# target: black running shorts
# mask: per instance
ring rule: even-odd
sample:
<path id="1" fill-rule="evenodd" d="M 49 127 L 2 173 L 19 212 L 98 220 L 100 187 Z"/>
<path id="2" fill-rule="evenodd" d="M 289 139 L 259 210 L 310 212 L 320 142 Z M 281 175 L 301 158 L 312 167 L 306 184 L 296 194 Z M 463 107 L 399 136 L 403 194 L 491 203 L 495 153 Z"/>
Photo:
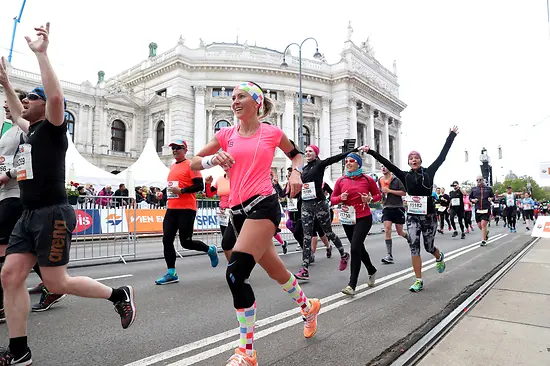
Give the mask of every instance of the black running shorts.
<path id="1" fill-rule="evenodd" d="M 475 219 L 476 223 L 480 223 L 482 221 L 490 221 L 490 217 L 489 213 L 477 213 L 477 211 L 476 210 Z"/>
<path id="2" fill-rule="evenodd" d="M 61 204 L 35 209 L 24 210 L 21 218 L 17 221 L 9 241 L 8 247 L 6 251 L 6 255 L 17 253 L 31 253 L 37 256 L 38 265 L 44 267 L 50 267 L 66 265 L 69 261 L 69 256 L 72 233 L 76 225 L 76 219 L 73 207 L 68 204 Z"/>
<path id="3" fill-rule="evenodd" d="M 405 224 L 405 209 L 403 208 L 398 208 L 400 207 L 392 208 L 388 207 L 383 209 L 382 216 L 382 220 L 383 222 L 388 221 L 392 222 L 392 223 L 401 225 Z"/>
<path id="4" fill-rule="evenodd" d="M 236 215 L 232 215 L 230 222 L 224 233 L 222 240 L 222 249 L 225 251 L 232 250 L 236 242 L 235 227 L 239 233 L 246 219 L 256 220 L 267 219 L 273 222 L 275 226 L 273 234 L 275 235 L 279 226 L 281 219 L 281 211 L 277 195 L 271 195 L 254 206 L 246 215 L 242 213 Z M 247 200 L 242 204 L 231 208 L 235 210 L 245 207 L 251 202 L 259 196 L 254 196 Z"/>
<path id="5" fill-rule="evenodd" d="M 1 201 L 0 202 L 0 245 L 4 245 L 8 244 L 9 239 L 14 228 L 17 222 L 21 216 L 23 211 L 21 202 L 19 198 L 7 198 Z"/>

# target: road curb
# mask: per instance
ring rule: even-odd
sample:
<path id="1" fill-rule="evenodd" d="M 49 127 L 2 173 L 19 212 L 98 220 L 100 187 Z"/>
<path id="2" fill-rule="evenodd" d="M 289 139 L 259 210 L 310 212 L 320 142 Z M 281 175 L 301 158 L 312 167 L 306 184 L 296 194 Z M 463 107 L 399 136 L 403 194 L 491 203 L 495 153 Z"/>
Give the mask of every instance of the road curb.
<path id="1" fill-rule="evenodd" d="M 420 340 L 441 323 L 445 319 L 488 281 L 498 272 L 536 240 L 536 238 L 529 238 L 529 240 L 522 245 L 520 249 L 511 254 L 495 267 L 473 283 L 463 289 L 460 293 L 450 300 L 443 310 L 430 318 L 423 325 L 409 333 L 409 334 L 393 344 L 385 350 L 378 356 L 366 363 L 366 366 L 390 366 L 397 360 L 414 347 Z M 412 365 L 419 361 L 419 357 L 414 357 L 408 361 L 400 364 L 407 366 Z M 418 354 L 427 351 L 436 344 L 434 343 L 418 350 Z"/>

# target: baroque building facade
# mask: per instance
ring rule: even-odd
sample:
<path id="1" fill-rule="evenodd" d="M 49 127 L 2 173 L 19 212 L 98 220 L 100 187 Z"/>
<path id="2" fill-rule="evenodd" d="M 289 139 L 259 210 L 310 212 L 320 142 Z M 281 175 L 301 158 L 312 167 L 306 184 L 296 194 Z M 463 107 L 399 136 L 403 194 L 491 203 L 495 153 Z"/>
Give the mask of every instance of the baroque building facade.
<path id="1" fill-rule="evenodd" d="M 172 137 L 181 137 L 188 142 L 190 155 L 194 153 L 208 142 L 218 129 L 236 124 L 231 108 L 232 87 L 242 80 L 256 81 L 274 102 L 275 110 L 265 121 L 281 127 L 289 137 L 298 142 L 299 123 L 298 78 L 298 58 L 291 54 L 245 44 L 214 43 L 206 45 L 201 41 L 199 48 L 190 49 L 181 36 L 175 47 L 161 54 L 156 54 L 157 44 L 149 44 L 149 57 L 138 64 L 106 80 L 103 72 L 99 71 L 96 86 L 87 81 L 81 84 L 61 81 L 68 102 L 66 116 L 75 146 L 84 157 L 96 165 L 110 172 L 118 172 L 130 166 L 138 157 L 148 138 L 152 139 L 162 160 L 169 166 L 172 160 L 168 144 Z M 339 153 L 344 139 L 356 139 L 356 146 L 368 144 L 400 165 L 401 113 L 406 106 L 400 99 L 395 63 L 391 72 L 377 61 L 367 39 L 361 46 L 354 45 L 349 32 L 338 63 L 330 64 L 323 60 L 302 59 L 303 89 L 303 120 L 305 144 L 319 145 L 321 158 Z M 40 83 L 40 75 L 23 70 L 11 69 L 11 78 L 15 87 L 28 91 Z M 272 169 L 282 180 L 289 162 L 281 151 L 277 151 Z M 365 172 L 377 172 L 380 166 L 372 159 L 364 159 Z M 342 174 L 341 166 L 337 163 L 327 171 L 333 180 Z M 288 67 L 282 68 L 283 55 Z"/>

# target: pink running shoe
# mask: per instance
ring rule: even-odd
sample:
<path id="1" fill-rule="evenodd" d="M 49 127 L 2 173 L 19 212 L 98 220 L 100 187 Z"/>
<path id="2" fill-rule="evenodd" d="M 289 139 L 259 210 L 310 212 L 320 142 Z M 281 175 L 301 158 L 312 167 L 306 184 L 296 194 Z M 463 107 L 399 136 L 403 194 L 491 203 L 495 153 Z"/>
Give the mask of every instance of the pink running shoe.
<path id="1" fill-rule="evenodd" d="M 343 257 L 342 255 L 339 265 L 339 271 L 343 271 L 347 268 L 350 257 L 350 255 L 349 253 L 345 253 Z"/>

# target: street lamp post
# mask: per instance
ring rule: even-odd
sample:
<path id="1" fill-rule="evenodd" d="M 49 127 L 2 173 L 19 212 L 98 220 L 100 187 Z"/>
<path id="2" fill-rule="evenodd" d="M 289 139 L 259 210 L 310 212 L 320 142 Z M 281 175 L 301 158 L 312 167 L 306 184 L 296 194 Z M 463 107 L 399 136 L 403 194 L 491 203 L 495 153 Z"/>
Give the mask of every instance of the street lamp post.
<path id="1" fill-rule="evenodd" d="M 300 151 L 304 151 L 303 121 L 303 108 L 302 85 L 302 47 L 306 41 L 311 40 L 315 41 L 316 47 L 316 53 L 312 56 L 316 59 L 322 58 L 322 56 L 318 50 L 318 43 L 316 39 L 312 37 L 308 37 L 301 42 L 301 44 L 295 43 L 290 43 L 285 49 L 283 53 L 283 61 L 280 66 L 284 68 L 289 67 L 285 60 L 287 51 L 290 46 L 294 45 L 298 46 L 299 50 L 299 145 Z"/>

